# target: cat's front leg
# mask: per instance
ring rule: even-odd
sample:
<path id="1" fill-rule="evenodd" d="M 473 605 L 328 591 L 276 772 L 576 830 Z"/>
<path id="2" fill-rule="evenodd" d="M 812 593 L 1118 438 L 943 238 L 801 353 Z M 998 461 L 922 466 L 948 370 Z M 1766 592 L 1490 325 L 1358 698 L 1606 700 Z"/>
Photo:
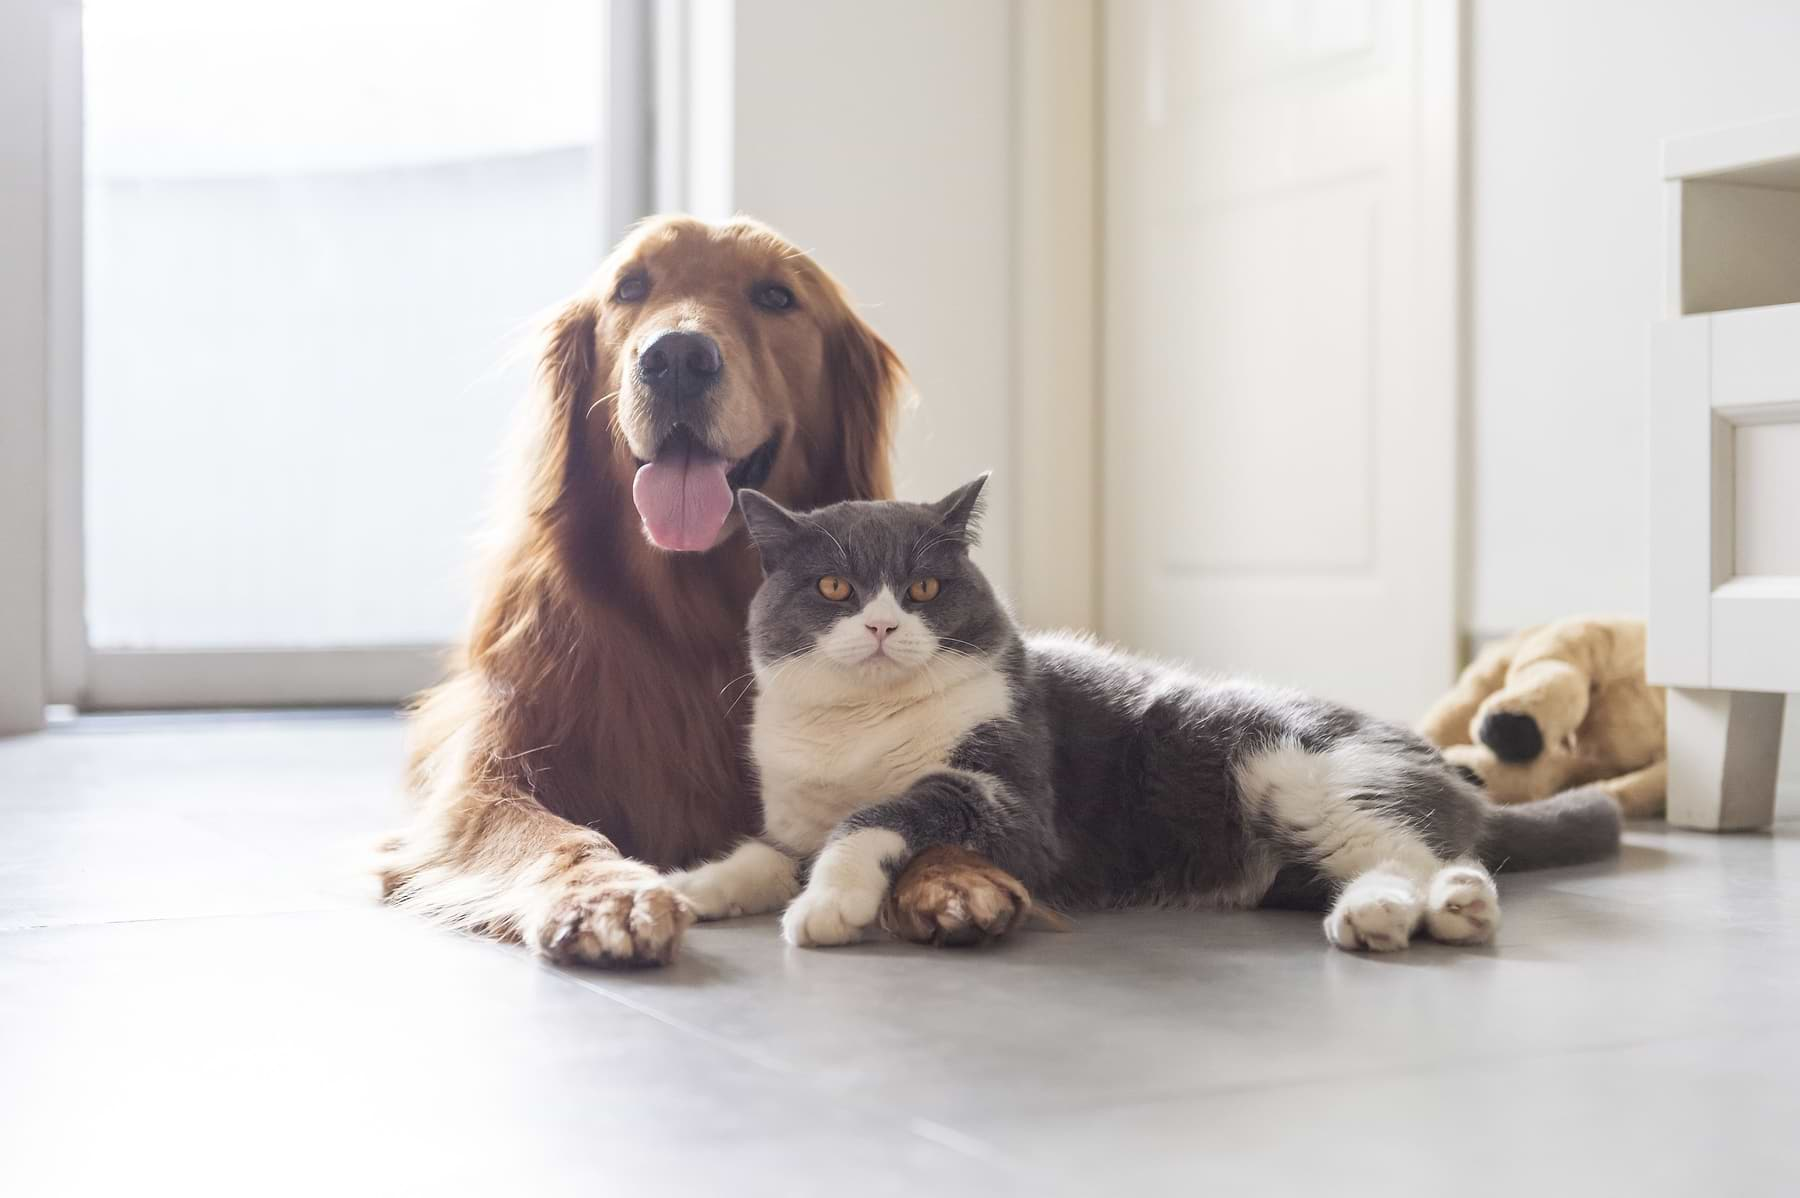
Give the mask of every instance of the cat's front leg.
<path id="1" fill-rule="evenodd" d="M 948 846 L 993 854 L 1011 833 L 1012 795 L 997 778 L 977 771 L 953 769 L 931 773 L 915 782 L 904 794 L 856 812 L 839 825 L 814 864 L 807 887 L 783 917 L 783 932 L 790 943 L 809 947 L 854 943 L 879 914 L 895 874 L 920 852 Z M 975 920 L 980 928 L 969 940 L 998 935 L 1014 925 L 1030 904 L 1022 895 L 1005 894 L 992 903 L 978 902 L 952 914 L 964 923 Z"/>
<path id="2" fill-rule="evenodd" d="M 890 829 L 876 827 L 840 828 L 814 863 L 806 889 L 788 907 L 781 922 L 785 940 L 799 947 L 828 947 L 860 941 L 864 929 L 875 920 L 890 885 L 889 869 L 901 866 L 910 855 L 904 838 Z"/>
<path id="3" fill-rule="evenodd" d="M 798 893 L 798 864 L 792 857 L 762 840 L 746 840 L 724 858 L 665 877 L 665 884 L 688 899 L 700 920 L 716 920 L 778 911 Z"/>

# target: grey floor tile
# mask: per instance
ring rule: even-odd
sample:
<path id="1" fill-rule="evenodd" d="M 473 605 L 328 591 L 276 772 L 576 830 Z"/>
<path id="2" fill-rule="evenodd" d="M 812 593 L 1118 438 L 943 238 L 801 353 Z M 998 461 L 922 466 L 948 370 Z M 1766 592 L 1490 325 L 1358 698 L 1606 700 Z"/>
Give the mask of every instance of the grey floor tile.
<path id="1" fill-rule="evenodd" d="M 651 1192 L 789 1194 L 855 1187 L 881 1193 L 994 1193 L 1018 1179 L 956 1142 L 892 1119 L 877 1107 L 834 1100 L 576 983 L 566 975 L 470 939 L 430 931 L 397 914 L 333 913 L 249 916 L 23 931 L 0 935 L 0 1061 L 0 1175 L 15 1195 L 138 1192 L 177 1180 L 185 1193 L 340 1192 L 644 1193 Z"/>
<path id="2" fill-rule="evenodd" d="M 1496 946 L 1472 951 L 1425 945 L 1395 957 L 1354 956 L 1326 948 L 1314 917 L 1283 912 L 1084 915 L 1070 934 L 1033 932 L 986 951 L 937 951 L 884 942 L 810 953 L 784 947 L 770 918 L 699 927 L 673 968 L 626 974 L 556 971 L 519 950 L 441 931 L 378 906 L 359 863 L 370 841 L 400 816 L 401 728 L 392 718 L 87 722 L 71 731 L 0 741 L 0 1193 L 86 1193 L 180 1186 L 187 1193 L 373 1192 L 1006 1194 L 1199 1192 L 1228 1185 L 1258 1193 L 1777 1192 L 1800 1171 L 1790 1143 L 1800 1085 L 1800 827 L 1722 838 L 1636 825 L 1617 863 L 1501 878 L 1506 921 Z"/>
<path id="3" fill-rule="evenodd" d="M 1792 1131 L 1800 1116 L 1800 1089 L 1786 1071 L 1800 1056 L 1800 1036 L 1785 1032 L 1709 1036 L 1345 1081 L 1244 1088 L 1197 1098 L 1104 1106 L 1052 1116 L 974 1115 L 960 1126 L 1012 1159 L 1027 1160 L 1056 1176 L 1086 1178 L 1111 1192 L 1152 1194 L 1211 1192 L 1354 1195 L 1445 1194 L 1513 1198 L 1520 1194 L 1664 1196 L 1793 1194 L 1800 1175 L 1800 1150 Z"/>
<path id="4" fill-rule="evenodd" d="M 150 721 L 95 721 L 99 730 L 66 730 L 0 741 L 0 929 L 133 919 L 364 906 L 373 890 L 363 864 L 378 833 L 401 817 L 402 727 L 394 718 L 373 715 L 354 719 L 213 720 L 192 716 Z"/>
<path id="5" fill-rule="evenodd" d="M 1788 918 L 1800 886 L 1800 839 L 1792 835 L 1734 839 L 1633 831 L 1634 848 L 1618 864 L 1503 879 L 1505 925 L 1495 946 L 1472 951 L 1425 944 L 1396 957 L 1351 955 L 1328 948 L 1311 916 L 1285 912 L 1157 912 L 1083 916 L 1070 934 L 1033 933 L 989 950 L 951 951 L 872 943 L 839 950 L 796 950 L 781 944 L 772 918 L 702 926 L 691 935 L 684 960 L 664 973 L 606 979 L 608 988 L 847 1094 L 875 1086 L 925 1117 L 947 1120 L 1000 1103 L 1018 1111 L 1056 1111 L 1106 1101 L 1381 1074 L 1400 1068 L 1455 1068 L 1682 1035 L 1714 1026 L 1721 1010 L 1746 1027 L 1778 1025 L 1800 999 L 1800 919 Z M 1738 913 L 1710 926 L 1696 904 L 1726 902 L 1672 864 L 1688 859 L 1737 896 Z M 1783 858 L 1794 867 L 1784 888 L 1775 864 Z M 740 997 L 720 1003 L 721 988 Z"/>

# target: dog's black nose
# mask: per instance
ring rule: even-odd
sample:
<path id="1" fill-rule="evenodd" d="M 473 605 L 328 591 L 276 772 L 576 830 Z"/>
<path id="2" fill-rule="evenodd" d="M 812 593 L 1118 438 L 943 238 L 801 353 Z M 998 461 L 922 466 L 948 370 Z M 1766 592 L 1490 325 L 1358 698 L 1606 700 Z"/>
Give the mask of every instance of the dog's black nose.
<path id="1" fill-rule="evenodd" d="M 694 398 L 705 392 L 717 379 L 722 367 L 722 360 L 717 342 L 707 335 L 689 331 L 668 330 L 654 335 L 641 346 L 637 366 L 639 377 L 657 398 L 669 400 Z"/>

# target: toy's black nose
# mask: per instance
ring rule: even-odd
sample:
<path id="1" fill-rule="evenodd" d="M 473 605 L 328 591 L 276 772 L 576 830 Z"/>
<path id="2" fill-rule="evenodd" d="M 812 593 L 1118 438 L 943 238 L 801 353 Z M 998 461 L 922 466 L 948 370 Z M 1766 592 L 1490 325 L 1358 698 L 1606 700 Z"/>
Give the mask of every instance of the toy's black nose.
<path id="1" fill-rule="evenodd" d="M 1511 764 L 1521 764 L 1536 759 L 1544 748 L 1542 733 L 1535 719 L 1529 715 L 1497 711 L 1488 713 L 1478 730 L 1479 737 L 1501 761 Z"/>
<path id="2" fill-rule="evenodd" d="M 704 334 L 690 331 L 668 330 L 654 335 L 641 345 L 637 366 L 638 376 L 656 398 L 664 400 L 692 399 L 702 394 L 716 382 L 722 368 L 721 354 L 715 340 Z"/>

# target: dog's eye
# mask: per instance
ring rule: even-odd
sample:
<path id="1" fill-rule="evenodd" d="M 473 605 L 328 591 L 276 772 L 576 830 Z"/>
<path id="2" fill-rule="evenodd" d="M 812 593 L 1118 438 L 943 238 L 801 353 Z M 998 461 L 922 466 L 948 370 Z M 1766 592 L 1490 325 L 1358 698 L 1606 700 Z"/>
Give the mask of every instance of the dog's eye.
<path id="1" fill-rule="evenodd" d="M 910 598 L 916 602 L 928 602 L 936 598 L 941 588 L 940 580 L 936 578 L 925 578 L 913 582 L 909 587 L 908 592 Z"/>
<path id="2" fill-rule="evenodd" d="M 759 306 L 769 310 L 779 311 L 791 308 L 794 303 L 793 293 L 786 287 L 771 283 L 758 285 L 753 291 L 752 296 L 754 302 Z"/>
<path id="3" fill-rule="evenodd" d="M 634 274 L 626 277 L 618 283 L 614 293 L 614 299 L 620 302 L 633 303 L 643 300 L 648 294 L 650 286 L 647 276 L 640 274 Z"/>
<path id="4" fill-rule="evenodd" d="M 836 576 L 822 576 L 818 582 L 818 591 L 826 598 L 834 602 L 841 602 L 849 598 L 852 587 L 843 579 Z"/>

